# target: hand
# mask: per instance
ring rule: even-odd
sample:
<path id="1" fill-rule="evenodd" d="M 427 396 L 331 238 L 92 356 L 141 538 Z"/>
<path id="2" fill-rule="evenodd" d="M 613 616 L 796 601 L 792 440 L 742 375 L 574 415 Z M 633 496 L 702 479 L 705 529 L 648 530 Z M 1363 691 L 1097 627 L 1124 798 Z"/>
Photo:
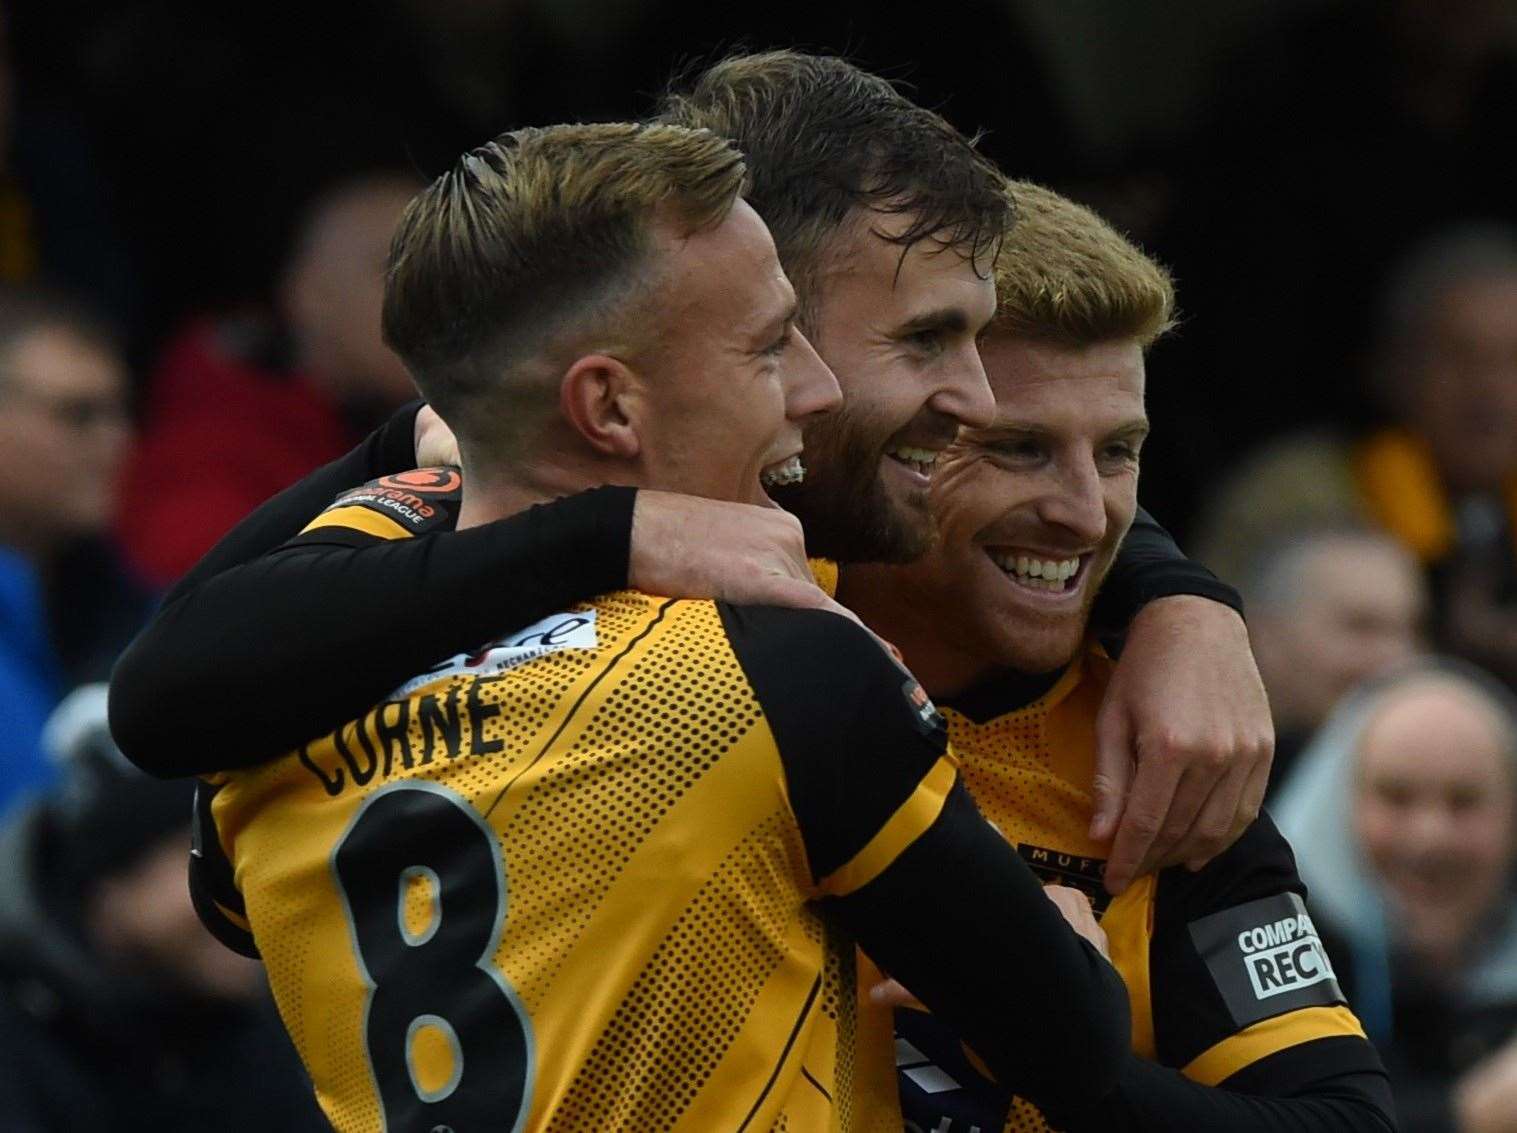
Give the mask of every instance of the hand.
<path id="1" fill-rule="evenodd" d="M 414 432 L 417 467 L 424 468 L 447 465 L 456 467 L 462 465 L 456 438 L 452 431 L 430 405 L 424 405 L 417 414 L 414 426 Z"/>
<path id="2" fill-rule="evenodd" d="M 798 519 L 778 508 L 723 502 L 659 491 L 639 490 L 634 507 L 629 574 L 631 587 L 654 594 L 691 598 L 714 598 L 738 603 L 824 609 L 858 620 L 817 586 L 807 564 L 803 531 Z"/>
<path id="3" fill-rule="evenodd" d="M 1517 1133 L 1517 1040 L 1513 1040 L 1468 1071 L 1455 1083 L 1452 1100 L 1460 1133 Z"/>
<path id="4" fill-rule="evenodd" d="M 1259 814 L 1273 753 L 1274 734 L 1265 693 L 1249 645 L 1246 626 L 1235 610 L 1198 596 L 1175 596 L 1150 602 L 1134 619 L 1097 719 L 1097 754 L 1093 790 L 1096 808 L 1089 835 L 1097 841 L 1112 840 L 1104 882 L 1110 893 L 1120 894 L 1136 876 L 1180 862 L 1195 870 L 1235 841 Z"/>
<path id="5" fill-rule="evenodd" d="M 1057 907 L 1075 932 L 1088 941 L 1106 958 L 1110 960 L 1108 938 L 1096 918 L 1089 899 L 1080 891 L 1071 887 L 1052 884 L 1044 886 L 1044 893 Z"/>

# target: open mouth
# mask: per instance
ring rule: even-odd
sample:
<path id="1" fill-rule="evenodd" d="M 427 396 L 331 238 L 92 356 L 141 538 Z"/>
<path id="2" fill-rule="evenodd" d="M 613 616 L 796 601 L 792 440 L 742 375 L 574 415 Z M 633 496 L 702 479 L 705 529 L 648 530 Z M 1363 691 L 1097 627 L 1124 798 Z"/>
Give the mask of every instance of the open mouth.
<path id="1" fill-rule="evenodd" d="M 760 474 L 761 483 L 765 488 L 797 484 L 804 480 L 806 471 L 800 454 L 795 454 L 763 469 Z"/>
<path id="2" fill-rule="evenodd" d="M 941 454 L 941 450 L 928 449 L 905 445 L 898 445 L 887 450 L 885 455 L 924 478 L 930 478 L 934 466 Z"/>
<path id="3" fill-rule="evenodd" d="M 987 549 L 987 555 L 1013 583 L 1028 590 L 1057 594 L 1069 592 L 1077 589 L 1090 555 L 1051 558 L 1012 550 Z"/>

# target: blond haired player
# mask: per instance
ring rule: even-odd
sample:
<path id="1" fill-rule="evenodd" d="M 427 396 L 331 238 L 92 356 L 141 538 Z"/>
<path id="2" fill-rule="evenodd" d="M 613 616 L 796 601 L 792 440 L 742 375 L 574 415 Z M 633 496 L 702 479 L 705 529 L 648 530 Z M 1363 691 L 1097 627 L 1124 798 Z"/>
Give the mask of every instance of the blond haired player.
<path id="1" fill-rule="evenodd" d="M 1198 873 L 1175 867 L 1143 877 L 1113 900 L 1100 882 L 1110 846 L 1089 837 L 1097 714 L 1113 663 L 1091 635 L 1091 605 L 1136 509 L 1141 448 L 1150 426 L 1144 409 L 1145 351 L 1172 323 L 1174 290 L 1165 271 L 1088 210 L 1033 184 L 1016 183 L 1017 216 L 997 259 L 998 310 L 981 348 L 997 405 L 994 421 L 964 433 L 942 461 L 931 491 L 939 541 L 910 566 L 844 566 L 837 594 L 902 651 L 943 713 L 969 789 L 983 811 L 1041 878 L 1086 891 L 1109 939 L 1109 954 L 1126 981 L 1133 1014 L 1132 1049 L 1117 1090 L 1104 1099 L 1066 1099 L 1055 1121 L 986 1073 L 944 1021 L 909 1006 L 897 1012 L 897 1056 L 907 1128 L 937 1133 L 1060 1130 L 1384 1131 L 1392 1126 L 1384 1070 L 1341 994 L 1306 907 L 1290 849 L 1266 817 Z"/>

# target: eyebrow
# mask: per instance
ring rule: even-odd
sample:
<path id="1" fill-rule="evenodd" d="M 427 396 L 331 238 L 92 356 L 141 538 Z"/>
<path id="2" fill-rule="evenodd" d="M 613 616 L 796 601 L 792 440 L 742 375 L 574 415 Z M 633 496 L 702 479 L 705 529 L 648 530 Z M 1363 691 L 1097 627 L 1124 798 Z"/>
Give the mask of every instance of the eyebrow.
<path id="1" fill-rule="evenodd" d="M 963 332 L 969 330 L 969 317 L 962 308 L 946 307 L 932 310 L 915 316 L 895 329 L 895 335 L 902 338 L 928 331 L 940 330 Z"/>
<path id="2" fill-rule="evenodd" d="M 1018 422 L 1012 419 L 998 419 L 988 426 L 980 429 L 961 429 L 960 440 L 969 443 L 988 443 L 1014 436 L 1031 437 L 1047 437 L 1054 431 L 1037 425 Z M 1135 437 L 1145 437 L 1151 432 L 1151 422 L 1146 417 L 1131 419 L 1103 434 L 1100 440 L 1105 441 Z"/>
<path id="3" fill-rule="evenodd" d="M 752 341 L 762 347 L 768 345 L 785 328 L 793 324 L 799 312 L 798 300 L 792 299 L 783 311 L 755 328 L 752 337 Z"/>

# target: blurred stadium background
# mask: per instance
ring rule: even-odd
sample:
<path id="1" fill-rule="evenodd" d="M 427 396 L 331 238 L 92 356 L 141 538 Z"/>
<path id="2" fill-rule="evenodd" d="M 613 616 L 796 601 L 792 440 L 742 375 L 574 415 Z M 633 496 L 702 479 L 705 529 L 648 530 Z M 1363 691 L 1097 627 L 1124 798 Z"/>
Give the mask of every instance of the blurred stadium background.
<path id="1" fill-rule="evenodd" d="M 1517 251 L 1517 4 L 1510 0 L 978 0 L 732 5 L 695 0 L 329 0 L 298 6 L 156 0 L 0 0 L 0 494 L 0 698 L 8 747 L 0 769 L 0 806 L 65 773 L 18 771 L 40 721 L 72 686 L 99 680 L 158 594 L 249 506 L 344 450 L 407 396 L 405 378 L 378 340 L 379 278 L 389 229 L 408 194 L 466 148 L 517 125 L 642 115 L 671 72 L 735 47 L 793 46 L 840 53 L 898 82 L 969 132 L 1003 168 L 1091 204 L 1176 271 L 1183 325 L 1151 358 L 1143 501 L 1183 542 L 1257 602 L 1256 635 L 1288 763 L 1356 681 L 1431 645 L 1517 680 Z M 1474 1026 L 1452 1009 L 1436 1058 L 1444 1090 L 1473 1067 L 1488 1073 L 1517 1019 L 1517 946 L 1507 952 L 1501 1021 Z M 1517 1129 L 1517 1057 L 1507 1045 L 1502 1092 L 1486 1130 Z M 30 342 L 28 328 L 63 321 L 68 341 Z M 1505 932 L 1512 904 L 1509 883 L 1487 921 Z M 1517 838 L 1509 799 L 1503 852 L 1510 864 Z"/>

